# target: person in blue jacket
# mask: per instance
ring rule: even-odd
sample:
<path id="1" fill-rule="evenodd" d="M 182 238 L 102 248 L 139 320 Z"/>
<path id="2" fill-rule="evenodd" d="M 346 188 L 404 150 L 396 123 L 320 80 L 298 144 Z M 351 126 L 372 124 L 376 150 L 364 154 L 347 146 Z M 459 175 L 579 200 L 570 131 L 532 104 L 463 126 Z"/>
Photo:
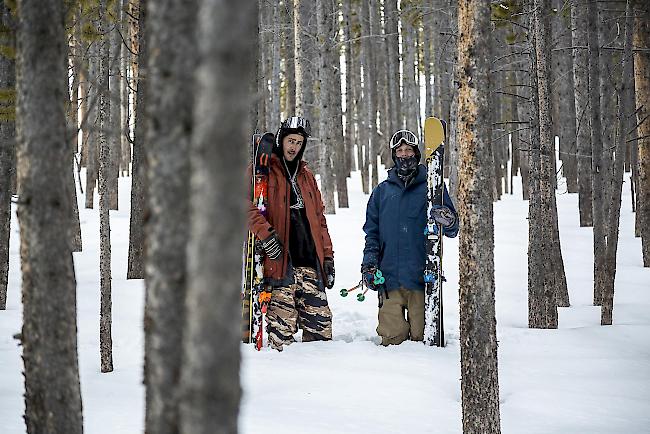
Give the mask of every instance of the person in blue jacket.
<path id="1" fill-rule="evenodd" d="M 377 332 L 383 345 L 399 344 L 406 340 L 422 341 L 424 329 L 424 305 L 425 229 L 427 217 L 427 166 L 420 164 L 421 154 L 418 148 L 418 139 L 412 131 L 399 130 L 392 137 L 390 143 L 391 154 L 395 165 L 388 172 L 388 179 L 379 184 L 373 191 L 367 204 L 366 221 L 363 228 L 366 235 L 362 268 L 363 277 L 370 288 L 378 291 L 379 307 Z M 443 234 L 448 237 L 456 237 L 458 232 L 458 216 L 445 185 L 442 204 L 432 208 L 432 216 L 443 228 Z M 381 270 L 385 279 L 385 285 L 373 285 L 374 274 L 377 269 Z"/>

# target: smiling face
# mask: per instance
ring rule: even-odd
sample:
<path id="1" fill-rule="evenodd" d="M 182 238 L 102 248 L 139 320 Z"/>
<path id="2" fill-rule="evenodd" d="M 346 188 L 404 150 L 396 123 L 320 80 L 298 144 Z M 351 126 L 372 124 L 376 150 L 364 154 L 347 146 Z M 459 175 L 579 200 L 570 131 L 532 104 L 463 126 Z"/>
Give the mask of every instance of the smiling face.
<path id="1" fill-rule="evenodd" d="M 411 157 L 415 155 L 415 152 L 412 146 L 404 142 L 402 144 L 395 149 L 395 156 L 398 158 L 404 158 Z"/>
<path id="2" fill-rule="evenodd" d="M 286 161 L 293 161 L 297 156 L 299 152 L 304 144 L 304 137 L 299 134 L 292 133 L 284 137 L 282 142 L 283 148 L 283 155 Z"/>

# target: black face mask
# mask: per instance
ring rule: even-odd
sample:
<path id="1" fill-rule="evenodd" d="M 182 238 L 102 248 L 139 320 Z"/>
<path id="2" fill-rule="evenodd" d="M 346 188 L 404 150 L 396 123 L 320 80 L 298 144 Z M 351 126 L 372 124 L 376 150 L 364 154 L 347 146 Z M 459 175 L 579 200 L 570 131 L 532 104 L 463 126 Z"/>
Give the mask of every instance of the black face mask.
<path id="1" fill-rule="evenodd" d="M 418 159 L 415 155 L 408 157 L 396 157 L 395 160 L 397 171 L 398 176 L 401 178 L 408 178 L 415 174 L 418 166 Z"/>

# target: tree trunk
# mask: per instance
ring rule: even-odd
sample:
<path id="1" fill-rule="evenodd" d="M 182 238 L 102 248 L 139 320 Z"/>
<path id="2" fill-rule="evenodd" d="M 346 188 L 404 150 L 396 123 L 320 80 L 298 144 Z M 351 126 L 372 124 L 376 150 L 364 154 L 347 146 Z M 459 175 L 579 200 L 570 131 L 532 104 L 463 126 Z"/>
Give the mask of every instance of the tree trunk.
<path id="1" fill-rule="evenodd" d="M 417 85 L 417 79 L 418 69 L 416 66 L 418 51 L 417 41 L 418 23 L 418 16 L 414 0 L 403 0 L 400 2 L 402 30 L 402 46 L 404 59 L 402 76 L 404 101 L 403 102 L 403 109 L 405 116 L 405 124 L 406 128 L 414 132 L 418 137 L 420 136 L 419 127 L 420 118 L 419 101 L 419 89 Z"/>
<path id="2" fill-rule="evenodd" d="M 293 17 L 294 39 L 294 78 L 296 95 L 295 93 L 295 114 L 298 116 L 304 116 L 305 109 L 304 104 L 303 67 L 303 51 L 302 53 L 303 34 L 301 22 L 301 15 L 300 13 L 302 0 L 293 0 Z"/>
<path id="3" fill-rule="evenodd" d="M 606 272 L 607 276 L 603 290 L 603 295 L 601 311 L 601 325 L 612 325 L 612 320 L 614 289 L 616 270 L 616 260 L 619 231 L 619 223 L 625 159 L 626 141 L 630 132 L 634 131 L 635 120 L 634 113 L 634 96 L 632 87 L 634 80 L 632 49 L 632 35 L 634 22 L 633 11 L 631 0 L 627 0 L 625 16 L 625 32 L 622 73 L 618 91 L 619 100 L 618 111 L 617 146 L 613 174 L 606 251 Z"/>
<path id="4" fill-rule="evenodd" d="M 557 328 L 557 300 L 559 285 L 556 272 L 556 241 L 560 238 L 555 234 L 557 216 L 555 208 L 554 182 L 555 174 L 553 163 L 555 157 L 550 108 L 551 99 L 549 54 L 550 22 L 549 18 L 550 8 L 550 0 L 534 0 L 534 18 L 532 22 L 534 30 L 533 54 L 533 69 L 535 79 L 532 86 L 533 102 L 532 136 L 530 150 L 530 177 L 531 183 L 529 209 L 529 258 L 528 265 L 529 283 L 528 287 L 529 301 L 529 328 Z"/>
<path id="5" fill-rule="evenodd" d="M 231 147 L 233 138 L 244 143 L 249 132 L 245 120 L 250 98 L 248 80 L 241 79 L 250 75 L 250 61 L 255 40 L 249 37 L 254 31 L 257 9 L 252 2 L 217 2 L 202 0 L 199 4 L 198 41 L 199 57 L 196 86 L 195 123 L 190 156 L 191 167 L 190 228 L 188 250 L 187 318 L 184 339 L 181 379 L 181 432 L 188 434 L 213 434 L 237 432 L 240 397 L 240 334 L 241 299 L 238 291 L 232 291 L 241 284 L 241 245 L 245 235 L 245 196 L 247 188 L 245 169 L 247 157 L 245 147 Z M 228 158 L 224 158 L 224 152 L 229 152 Z M 222 119 L 218 124 L 213 119 Z"/>
<path id="6" fill-rule="evenodd" d="M 147 0 L 140 0 L 138 26 L 138 67 L 135 112 L 132 171 L 131 206 L 127 279 L 141 279 L 145 277 L 144 271 L 145 245 L 145 234 L 144 225 L 146 221 L 147 209 L 147 188 L 146 181 L 147 155 L 144 139 L 146 135 L 147 123 L 145 116 L 145 112 L 147 104 L 147 95 L 146 88 L 148 53 L 145 36 L 147 31 L 146 26 L 147 17 L 146 16 Z"/>
<path id="7" fill-rule="evenodd" d="M 335 185 L 332 170 L 332 161 L 331 157 L 332 151 L 332 118 L 334 114 L 332 108 L 332 97 L 333 71 L 330 64 L 331 52 L 331 44 L 329 38 L 330 33 L 328 14 L 325 4 L 326 0 L 316 0 L 317 30 L 317 46 L 319 67 L 318 68 L 318 90 L 316 106 L 320 109 L 319 122 L 320 120 L 319 150 L 321 191 L 326 214 L 335 214 L 335 206 L 334 199 Z"/>
<path id="8" fill-rule="evenodd" d="M 194 100 L 194 67 L 197 62 L 195 36 L 197 6 L 195 1 L 178 2 L 173 0 L 148 3 L 149 30 L 147 36 L 151 54 L 148 59 L 148 120 L 147 139 L 149 156 L 148 175 L 150 217 L 148 224 L 146 282 L 147 297 L 145 338 L 147 343 L 145 382 L 146 388 L 146 432 L 154 434 L 174 434 L 179 432 L 178 384 L 182 361 L 183 327 L 185 323 L 185 301 L 187 281 L 186 259 L 189 225 L 189 152 L 193 124 L 192 112 Z"/>
<path id="9" fill-rule="evenodd" d="M 281 88 L 280 73 L 281 54 L 280 33 L 280 26 L 281 22 L 279 8 L 279 0 L 272 2 L 270 6 L 271 10 L 272 23 L 269 29 L 271 32 L 271 72 L 270 83 L 271 89 L 270 112 L 269 110 L 270 119 L 267 125 L 267 131 L 273 131 L 276 125 L 279 125 L 281 121 L 281 103 L 280 92 Z"/>
<path id="10" fill-rule="evenodd" d="M 98 93 L 99 59 L 100 55 L 99 50 L 99 43 L 96 41 L 90 43 L 89 49 L 88 66 L 88 84 L 86 96 L 86 102 L 87 116 L 82 127 L 86 132 L 82 140 L 82 145 L 84 149 L 86 157 L 86 177 L 85 208 L 90 209 L 94 208 L 94 194 L 98 177 L 98 103 L 99 97 Z"/>
<path id="11" fill-rule="evenodd" d="M 110 38 L 107 32 L 108 22 L 107 0 L 100 0 L 99 9 L 98 31 L 102 38 L 100 45 L 100 63 L 98 79 L 99 109 L 99 202 L 100 228 L 100 287 L 101 292 L 100 311 L 100 348 L 101 372 L 113 372 L 112 347 L 112 314 L 111 263 L 110 220 L 109 212 L 110 202 L 109 180 L 111 168 L 110 144 L 109 140 L 110 130 L 110 95 L 109 90 L 110 60 Z"/>
<path id="12" fill-rule="evenodd" d="M 647 51 L 650 50 L 650 6 L 644 1 L 636 0 L 636 12 L 639 16 L 635 19 L 634 42 L 633 47 L 646 50 L 646 52 L 635 52 L 635 77 L 636 101 L 638 125 L 637 137 L 638 155 L 638 191 L 637 212 L 639 216 L 639 225 L 642 244 L 643 267 L 650 267 L 650 56 Z"/>
<path id="13" fill-rule="evenodd" d="M 587 7 L 585 3 L 571 2 L 571 15 L 573 58 L 574 100 L 576 129 L 576 139 L 579 204 L 580 227 L 593 227 L 593 202 L 591 164 L 592 151 L 591 144 L 588 89 L 589 77 L 589 67 L 588 48 L 585 44 L 587 40 Z"/>
<path id="14" fill-rule="evenodd" d="M 124 176 L 130 176 L 131 151 L 130 138 L 130 114 L 129 110 L 130 106 L 129 99 L 131 94 L 130 90 L 129 71 L 130 60 L 131 54 L 126 43 L 120 43 L 119 48 L 121 52 L 120 57 L 121 78 L 120 83 L 120 133 L 119 140 L 121 149 L 120 168 L 120 173 Z M 131 39 L 130 28 L 128 24 L 128 16 L 126 12 L 128 9 L 129 0 L 121 0 L 120 21 L 121 30 L 127 43 Z"/>
<path id="15" fill-rule="evenodd" d="M 67 73 L 66 44 L 64 22 L 64 4 L 60 1 L 43 2 L 30 0 L 22 0 L 18 11 L 17 90 L 17 112 L 19 199 L 17 214 L 20 227 L 23 304 L 23 325 L 21 339 L 25 372 L 25 420 L 28 433 L 82 433 L 82 410 L 77 353 L 76 286 L 68 232 L 59 228 L 68 227 L 70 201 L 65 187 L 69 166 L 69 146 L 66 140 L 66 116 L 65 112 Z"/>
<path id="16" fill-rule="evenodd" d="M 387 55 L 387 67 L 388 75 L 387 80 L 390 105 L 389 110 L 391 134 L 397 130 L 404 127 L 401 112 L 401 104 L 399 74 L 400 56 L 399 52 L 398 21 L 399 19 L 397 5 L 397 0 L 384 0 L 384 9 Z M 389 137 L 383 141 L 388 143 Z"/>
<path id="17" fill-rule="evenodd" d="M 0 310 L 6 310 L 9 263 L 9 249 L 11 214 L 12 180 L 16 169 L 15 164 L 16 131 L 15 120 L 15 92 L 16 86 L 15 59 L 2 55 L 0 59 L 0 89 L 4 93 L 0 103 L 0 247 Z M 0 21 L 5 31 L 0 34 L 0 45 L 7 47 L 15 47 L 15 34 L 16 28 L 13 17 L 8 7 L 4 2 L 0 6 Z"/>
<path id="18" fill-rule="evenodd" d="M 339 208 L 349 208 L 347 184 L 347 178 L 348 174 L 346 162 L 346 141 L 344 136 L 342 115 L 343 111 L 342 104 L 342 87 L 339 44 L 340 43 L 338 22 L 339 10 L 338 2 L 329 0 L 330 21 L 335 20 L 331 25 L 332 35 L 336 37 L 332 40 L 334 47 L 330 52 L 329 60 L 333 71 L 333 82 L 332 86 L 333 92 L 333 136 L 335 152 L 333 159 L 336 184 L 336 189 Z"/>
<path id="19" fill-rule="evenodd" d="M 459 245 L 460 252 L 459 277 L 462 411 L 463 433 L 500 434 L 494 270 L 494 240 L 492 198 L 492 190 L 484 187 L 493 183 L 490 153 L 491 131 L 490 118 L 490 72 L 491 61 L 489 45 L 490 19 L 490 1 L 471 1 L 461 0 L 458 8 L 459 48 L 459 65 L 458 70 L 459 92 L 458 111 L 464 115 L 459 117 L 458 130 L 460 149 L 460 170 L 459 205 L 461 230 Z"/>
<path id="20" fill-rule="evenodd" d="M 594 225 L 593 232 L 594 262 L 594 305 L 600 305 L 601 303 L 604 280 L 605 252 L 605 214 L 603 198 L 603 188 L 604 190 L 602 161 L 603 147 L 600 109 L 600 72 L 598 30 L 598 5 L 596 0 L 589 0 L 587 13 L 588 17 L 587 35 L 589 50 L 589 117 L 591 124 L 592 162 L 593 220 Z"/>
<path id="21" fill-rule="evenodd" d="M 559 137 L 559 153 L 562 164 L 562 172 L 566 180 L 567 193 L 578 193 L 578 187 L 576 149 L 576 130 L 575 107 L 572 52 L 567 48 L 572 46 L 570 16 L 567 12 L 570 5 L 562 0 L 554 0 L 553 6 L 557 11 L 557 15 L 554 20 L 557 30 L 557 34 L 555 46 L 556 50 L 552 51 L 553 63 L 552 73 L 554 85 L 557 90 L 553 93 L 554 97 L 554 117 L 553 121 L 556 133 Z"/>

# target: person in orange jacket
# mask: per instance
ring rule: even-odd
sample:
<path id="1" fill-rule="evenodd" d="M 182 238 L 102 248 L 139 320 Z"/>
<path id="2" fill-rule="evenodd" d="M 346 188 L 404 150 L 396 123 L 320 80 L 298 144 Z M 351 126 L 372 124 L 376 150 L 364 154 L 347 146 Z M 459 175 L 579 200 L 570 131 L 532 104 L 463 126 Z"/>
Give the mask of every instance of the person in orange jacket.
<path id="1" fill-rule="evenodd" d="M 325 291 L 333 287 L 335 275 L 332 241 L 328 231 L 321 195 L 314 176 L 302 159 L 307 140 L 311 133 L 309 121 L 303 117 L 292 116 L 282 123 L 276 135 L 276 141 L 271 159 L 268 189 L 269 199 L 266 218 L 251 201 L 248 213 L 249 228 L 258 238 L 266 255 L 264 262 L 264 281 L 273 288 L 267 314 L 267 330 L 271 347 L 281 351 L 283 346 L 295 342 L 294 335 L 301 328 L 303 342 L 319 340 L 332 340 L 332 317 Z"/>

